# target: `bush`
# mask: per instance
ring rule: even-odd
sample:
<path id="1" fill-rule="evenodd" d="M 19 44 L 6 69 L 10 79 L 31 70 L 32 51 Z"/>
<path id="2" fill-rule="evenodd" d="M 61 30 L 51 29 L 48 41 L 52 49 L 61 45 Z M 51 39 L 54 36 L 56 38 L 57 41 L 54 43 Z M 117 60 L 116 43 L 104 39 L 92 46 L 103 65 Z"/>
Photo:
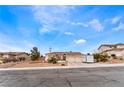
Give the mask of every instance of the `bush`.
<path id="1" fill-rule="evenodd" d="M 95 53 L 97 54 L 93 54 L 94 56 L 94 60 L 95 58 L 96 62 L 101 62 L 99 61 L 104 62 L 108 61 L 109 56 L 107 54 L 103 54 Z"/>
<path id="2" fill-rule="evenodd" d="M 15 58 L 4 58 L 3 61 L 4 63 L 11 62 L 15 62 L 19 61 Z"/>
<path id="3" fill-rule="evenodd" d="M 5 63 L 9 62 L 10 60 L 8 58 L 4 58 L 3 61 Z"/>
<path id="4" fill-rule="evenodd" d="M 123 58 L 120 58 L 120 60 L 123 60 Z"/>
<path id="5" fill-rule="evenodd" d="M 65 64 L 61 64 L 61 66 L 65 66 Z"/>
<path id="6" fill-rule="evenodd" d="M 12 62 L 16 62 L 19 61 L 15 58 L 12 58 L 11 60 Z"/>
<path id="7" fill-rule="evenodd" d="M 108 55 L 106 53 L 105 55 L 101 55 L 100 61 L 104 62 L 108 61 Z"/>
<path id="8" fill-rule="evenodd" d="M 111 56 L 113 59 L 117 59 L 117 56 L 115 54 L 111 54 Z"/>
<path id="9" fill-rule="evenodd" d="M 55 57 L 51 57 L 48 61 L 50 63 L 56 64 L 57 63 L 57 59 Z"/>
<path id="10" fill-rule="evenodd" d="M 96 61 L 97 62 L 101 61 L 100 60 L 100 54 L 96 53 L 97 54 L 93 54 L 94 58 Z"/>
<path id="11" fill-rule="evenodd" d="M 17 60 L 20 61 L 25 61 L 25 57 L 18 57 Z"/>

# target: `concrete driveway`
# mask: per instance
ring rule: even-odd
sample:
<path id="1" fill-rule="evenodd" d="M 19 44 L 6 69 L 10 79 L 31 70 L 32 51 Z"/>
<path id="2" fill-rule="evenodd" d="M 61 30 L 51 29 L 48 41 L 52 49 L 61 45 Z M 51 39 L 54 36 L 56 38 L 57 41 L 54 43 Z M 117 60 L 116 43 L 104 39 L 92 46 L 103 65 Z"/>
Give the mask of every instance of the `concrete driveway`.
<path id="1" fill-rule="evenodd" d="M 30 70 L 20 70 L 0 71 L 0 86 L 3 87 L 124 87 L 124 67 L 102 67 L 100 68 L 72 68 L 54 69 L 48 69 Z"/>

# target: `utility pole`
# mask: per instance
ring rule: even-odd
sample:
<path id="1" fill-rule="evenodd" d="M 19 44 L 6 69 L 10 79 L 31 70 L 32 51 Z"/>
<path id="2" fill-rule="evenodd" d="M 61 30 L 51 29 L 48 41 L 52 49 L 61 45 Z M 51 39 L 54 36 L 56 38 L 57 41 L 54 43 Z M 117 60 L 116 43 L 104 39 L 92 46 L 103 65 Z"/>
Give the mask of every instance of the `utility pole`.
<path id="1" fill-rule="evenodd" d="M 49 51 L 50 54 L 52 52 L 52 48 L 50 46 Z"/>

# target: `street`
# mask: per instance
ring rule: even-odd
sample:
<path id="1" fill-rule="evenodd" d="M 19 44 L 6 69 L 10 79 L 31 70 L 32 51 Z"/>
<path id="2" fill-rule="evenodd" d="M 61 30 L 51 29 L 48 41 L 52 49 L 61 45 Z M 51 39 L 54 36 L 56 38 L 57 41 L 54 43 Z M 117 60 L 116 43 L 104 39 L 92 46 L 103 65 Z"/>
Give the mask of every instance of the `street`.
<path id="1" fill-rule="evenodd" d="M 3 87 L 124 87 L 124 67 L 104 67 L 98 68 L 98 67 L 96 68 L 76 68 L 58 69 L 48 69 L 30 70 L 20 70 L 0 71 L 0 86 Z"/>

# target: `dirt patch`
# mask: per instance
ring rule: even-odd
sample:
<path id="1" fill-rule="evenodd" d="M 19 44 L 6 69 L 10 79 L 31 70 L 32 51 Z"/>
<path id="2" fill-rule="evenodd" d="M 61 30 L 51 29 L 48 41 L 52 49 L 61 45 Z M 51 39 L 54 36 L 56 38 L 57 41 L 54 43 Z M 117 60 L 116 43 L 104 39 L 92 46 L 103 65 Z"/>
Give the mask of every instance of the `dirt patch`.
<path id="1" fill-rule="evenodd" d="M 17 64 L 19 63 L 10 62 L 12 63 L 6 63 L 0 64 L 0 68 L 7 68 L 12 67 Z"/>
<path id="2" fill-rule="evenodd" d="M 111 59 L 113 60 L 109 60 L 108 62 L 103 62 L 101 63 L 112 64 L 121 64 L 122 63 L 123 65 L 124 61 L 124 60 L 115 59 Z"/>
<path id="3" fill-rule="evenodd" d="M 18 68 L 31 67 L 49 67 L 60 66 L 64 66 L 61 64 L 65 64 L 64 67 L 65 65 L 66 67 L 67 63 L 56 63 L 58 64 L 46 63 L 38 62 L 32 61 L 34 62 L 23 62 L 17 63 L 17 62 L 15 63 L 11 62 L 11 63 L 0 64 L 0 68 Z"/>

